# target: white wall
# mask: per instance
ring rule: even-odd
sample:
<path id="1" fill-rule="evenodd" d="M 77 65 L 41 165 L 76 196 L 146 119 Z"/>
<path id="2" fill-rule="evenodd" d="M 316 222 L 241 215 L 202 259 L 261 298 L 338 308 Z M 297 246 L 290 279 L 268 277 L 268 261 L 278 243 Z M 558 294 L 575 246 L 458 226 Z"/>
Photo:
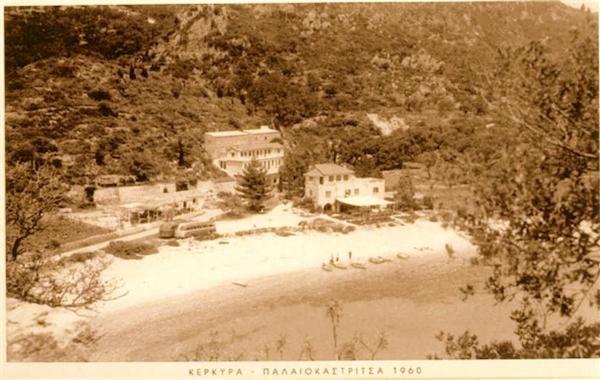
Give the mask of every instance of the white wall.
<path id="1" fill-rule="evenodd" d="M 235 160 L 230 160 L 230 157 L 228 157 L 224 159 L 217 159 L 213 160 L 213 164 L 217 167 L 224 171 L 231 176 L 242 175 L 245 165 L 249 164 L 251 157 L 243 161 Z M 276 155 L 270 155 L 262 157 L 254 157 L 267 170 L 267 174 L 277 174 L 279 171 L 279 169 L 283 163 L 283 154 Z M 223 161 L 227 167 L 223 168 L 221 165 Z M 270 168 L 268 162 L 272 162 Z"/>
<path id="2" fill-rule="evenodd" d="M 168 192 L 171 193 L 175 192 L 176 187 L 174 183 L 161 183 L 160 184 L 133 186 L 114 187 L 104 188 L 97 188 L 94 194 L 94 201 L 99 204 L 114 204 L 138 202 L 140 198 L 146 198 L 155 196 L 160 197 L 164 192 L 164 188 L 167 188 Z"/>
<path id="3" fill-rule="evenodd" d="M 383 199 L 385 195 L 385 180 L 376 178 L 357 178 L 351 175 L 347 181 L 342 180 L 338 181 L 336 180 L 332 181 L 326 176 L 322 185 L 319 182 L 318 177 L 307 177 L 305 184 L 305 196 L 312 199 L 316 206 L 322 207 L 328 204 L 334 205 L 336 198 L 351 196 L 372 196 Z M 377 188 L 377 192 L 373 191 Z"/>

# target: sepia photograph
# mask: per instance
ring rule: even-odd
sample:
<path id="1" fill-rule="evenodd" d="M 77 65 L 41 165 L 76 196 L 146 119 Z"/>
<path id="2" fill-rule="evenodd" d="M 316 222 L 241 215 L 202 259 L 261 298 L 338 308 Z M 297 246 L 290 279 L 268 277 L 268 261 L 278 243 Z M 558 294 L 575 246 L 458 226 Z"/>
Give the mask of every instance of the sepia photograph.
<path id="1" fill-rule="evenodd" d="M 596 2 L 566 1 L 450 2 L 203 4 L 4 5 L 4 120 L 5 356 L 7 363 L 159 362 L 189 363 L 190 375 L 218 378 L 235 376 L 355 378 L 420 376 L 428 364 L 378 367 L 380 361 L 419 363 L 481 359 L 600 359 L 600 202 L 598 81 L 598 8 Z M 272 363 L 254 373 L 229 364 Z M 199 362 L 229 363 L 207 370 Z M 297 367 L 312 363 L 330 363 L 325 367 Z"/>

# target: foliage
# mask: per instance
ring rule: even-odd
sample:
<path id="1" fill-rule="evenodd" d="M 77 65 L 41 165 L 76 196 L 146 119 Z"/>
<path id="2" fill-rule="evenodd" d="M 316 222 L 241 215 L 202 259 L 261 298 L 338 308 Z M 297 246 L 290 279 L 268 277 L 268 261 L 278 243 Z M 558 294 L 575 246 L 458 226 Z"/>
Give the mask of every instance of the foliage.
<path id="1" fill-rule="evenodd" d="M 56 175 L 55 170 L 47 165 L 33 171 L 25 164 L 16 164 L 8 167 L 6 173 L 6 221 L 7 251 L 11 254 L 6 256 L 16 260 L 23 252 L 23 243 L 44 228 L 42 221 L 44 216 L 58 209 L 64 199 L 63 195 L 64 189 Z"/>
<path id="2" fill-rule="evenodd" d="M 272 6 L 259 12 L 252 6 L 227 7 L 228 28 L 224 31 L 214 31 L 206 36 L 206 41 L 213 50 L 203 55 L 203 68 L 219 95 L 236 96 L 254 112 L 262 110 L 280 126 L 288 126 L 317 113 L 359 109 L 367 112 L 378 106 L 401 107 L 406 111 L 433 111 L 443 115 L 457 111 L 476 116 L 485 114 L 488 110 L 484 99 L 477 91 L 495 48 L 508 42 L 517 44 L 524 42 L 524 38 L 540 38 L 548 36 L 552 45 L 563 44 L 562 36 L 546 22 L 549 13 L 562 15 L 552 21 L 567 27 L 567 19 L 581 20 L 583 15 L 567 12 L 565 8 L 526 4 L 512 5 L 500 4 L 470 5 L 415 4 L 361 5 L 350 13 L 344 5 L 324 4 L 319 6 L 298 4 L 293 6 Z M 467 23 L 455 21 L 467 18 Z"/>
<path id="3" fill-rule="evenodd" d="M 236 192 L 238 192 L 241 198 L 245 200 L 247 209 L 254 212 L 261 211 L 266 200 L 270 197 L 271 187 L 267 175 L 266 169 L 262 166 L 258 160 L 252 159 L 244 170 L 242 175 L 239 179 L 236 188 Z"/>
<path id="4" fill-rule="evenodd" d="M 7 280 L 7 295 L 28 302 L 46 305 L 53 307 L 88 308 L 100 300 L 106 300 L 116 289 L 116 284 L 107 282 L 101 275 L 110 262 L 104 258 L 76 263 L 53 259 L 40 253 L 19 255 L 17 259 L 7 262 L 6 276 Z"/>
<path id="5" fill-rule="evenodd" d="M 218 203 L 218 207 L 225 211 L 225 217 L 238 218 L 244 216 L 246 213 L 246 208 L 243 199 L 236 193 L 223 192 L 219 192 L 217 195 L 219 200 Z"/>
<path id="6" fill-rule="evenodd" d="M 127 259 L 140 259 L 147 255 L 151 254 L 158 253 L 158 249 L 153 245 L 149 243 L 138 241 L 113 241 L 103 250 L 107 253 L 120 258 Z"/>
<path id="7" fill-rule="evenodd" d="M 284 157 L 283 164 L 279 169 L 280 183 L 281 190 L 286 192 L 289 197 L 302 197 L 304 194 L 304 175 L 310 165 L 307 159 L 296 151 L 288 151 Z"/>
<path id="8" fill-rule="evenodd" d="M 32 139 L 19 145 L 14 151 L 13 155 L 9 158 L 9 162 L 14 163 L 30 163 L 34 168 L 43 165 L 46 161 L 46 157 L 51 154 L 58 151 L 58 147 L 49 139 L 40 136 Z"/>
<path id="9" fill-rule="evenodd" d="M 66 216 L 52 214 L 43 218 L 41 222 L 42 229 L 23 242 L 23 248 L 27 251 L 36 251 L 53 250 L 61 247 L 66 244 L 98 235 L 108 234 L 110 230 L 105 228 L 79 221 Z M 52 240 L 57 241 L 58 245 L 52 243 Z"/>
<path id="10" fill-rule="evenodd" d="M 398 181 L 397 189 L 394 195 L 394 199 L 396 202 L 396 206 L 403 210 L 408 211 L 417 209 L 417 204 L 414 198 L 415 192 L 413 182 L 409 175 L 402 178 Z"/>
<path id="11" fill-rule="evenodd" d="M 98 101 L 105 101 L 111 100 L 111 97 L 110 92 L 107 91 L 99 88 L 100 89 L 95 89 L 88 92 L 88 96 L 92 99 Z"/>
<path id="12" fill-rule="evenodd" d="M 434 201 L 433 197 L 429 195 L 425 195 L 422 200 L 423 207 L 424 209 L 433 210 L 434 206 Z"/>
<path id="13" fill-rule="evenodd" d="M 100 56 L 110 59 L 136 53 L 145 48 L 147 49 L 160 35 L 165 35 L 175 22 L 174 15 L 164 12 L 159 8 L 155 8 L 155 13 L 161 13 L 161 23 L 150 24 L 143 15 L 139 14 L 134 16 L 108 7 L 24 7 L 11 9 L 7 12 L 6 25 L 7 69 L 9 73 L 32 62 L 49 57 L 64 56 L 80 53 Z"/>
<path id="14" fill-rule="evenodd" d="M 173 247 L 179 247 L 180 245 L 178 241 L 176 240 L 167 240 L 166 242 L 165 240 L 165 245 Z"/>
<path id="15" fill-rule="evenodd" d="M 296 207 L 308 210 L 310 212 L 314 212 L 316 211 L 314 201 L 311 199 L 307 197 L 295 197 L 297 198 L 293 198 L 292 203 L 293 201 L 293 206 Z"/>
<path id="16" fill-rule="evenodd" d="M 479 263 L 494 268 L 486 286 L 499 302 L 519 298 L 520 306 L 513 313 L 521 348 L 507 351 L 507 355 L 521 355 L 529 357 L 544 357 L 598 355 L 597 339 L 599 324 L 572 323 L 564 330 L 549 330 L 547 320 L 551 317 L 570 319 L 586 304 L 596 309 L 600 308 L 597 286 L 600 276 L 598 245 L 600 241 L 598 153 L 598 41 L 584 30 L 575 34 L 567 59 L 555 61 L 549 58 L 541 44 L 535 42 L 522 49 L 503 53 L 497 81 L 493 85 L 501 101 L 496 104 L 498 111 L 509 115 L 509 122 L 522 133 L 516 145 L 508 149 L 484 171 L 477 176 L 474 185 L 477 208 L 463 217 L 462 221 L 479 248 Z M 468 347 L 477 346 L 477 342 L 467 335 L 459 345 Z M 595 31 L 597 25 L 593 21 L 588 27 Z"/>
<path id="17" fill-rule="evenodd" d="M 308 138 L 291 139 L 290 151 L 310 163 L 332 161 L 354 165 L 360 174 L 375 175 L 382 170 L 399 168 L 403 161 L 440 149 L 445 152 L 431 168 L 431 174 L 453 174 L 447 179 L 453 187 L 471 174 L 453 170 L 462 159 L 471 162 L 474 171 L 485 170 L 484 163 L 498 151 L 497 145 L 510 144 L 504 125 L 493 120 L 484 78 L 493 67 L 492 52 L 505 45 L 515 46 L 531 38 L 545 38 L 551 54 L 560 54 L 568 46 L 567 29 L 585 19 L 585 13 L 559 4 L 416 4 L 345 5 L 341 4 L 292 4 L 263 6 L 128 6 L 70 7 L 10 7 L 6 9 L 7 95 L 7 157 L 13 162 L 35 161 L 36 165 L 69 154 L 76 164 L 61 168 L 67 181 L 80 184 L 97 174 L 127 174 L 138 171 L 140 178 L 172 178 L 180 168 L 193 168 L 205 179 L 215 174 L 205 153 L 200 148 L 204 131 L 237 128 L 229 122 L 234 119 L 238 125 L 272 124 L 286 132 L 298 123 L 313 122 L 316 126 L 299 131 Z M 364 116 L 366 112 L 402 116 L 410 129 L 383 137 Z M 36 152 L 28 143 L 35 137 L 46 137 L 57 147 L 56 155 Z M 146 155 L 137 165 L 130 165 L 132 151 Z M 300 141 L 307 141 L 314 152 L 302 151 Z M 297 177 L 295 168 L 291 168 L 290 183 Z M 152 170 L 137 170 L 146 162 Z"/>
<path id="18" fill-rule="evenodd" d="M 193 352 L 184 356 L 182 359 L 186 361 L 206 361 L 210 362 L 215 361 L 221 361 L 225 360 L 230 361 L 242 360 L 243 356 L 243 353 L 237 354 L 232 353 L 229 347 L 233 342 L 235 338 L 233 331 L 230 337 L 225 337 L 214 331 L 209 334 L 210 338 L 207 342 L 199 344 Z"/>
<path id="19" fill-rule="evenodd" d="M 365 350 L 368 356 L 367 356 L 369 360 L 375 360 L 378 353 L 388 347 L 389 343 L 387 334 L 383 331 L 379 331 L 373 343 L 371 343 L 361 334 L 356 334 L 352 340 L 343 344 L 339 355 L 341 360 L 359 360 Z"/>
<path id="20" fill-rule="evenodd" d="M 70 335 L 68 340 L 62 339 L 58 339 L 50 333 L 29 333 L 7 342 L 7 352 L 8 360 L 13 361 L 26 362 L 75 362 L 86 361 L 89 359 L 90 349 L 99 338 L 98 332 L 89 326 L 88 322 L 78 322 L 75 327 L 75 331 Z"/>
<path id="21" fill-rule="evenodd" d="M 109 117 L 109 116 L 113 117 L 117 117 L 118 113 L 112 109 L 112 108 L 109 103 L 103 101 L 98 104 L 98 111 L 101 116 L 105 117 Z"/>
<path id="22" fill-rule="evenodd" d="M 141 182 L 147 181 L 156 174 L 157 170 L 153 163 L 153 161 L 148 157 L 146 153 L 133 153 L 123 158 L 123 165 L 128 169 L 129 173 L 135 177 L 136 181 Z"/>
<path id="23" fill-rule="evenodd" d="M 517 347 L 510 341 L 494 341 L 488 344 L 481 345 L 477 336 L 467 331 L 459 336 L 441 332 L 436 338 L 445 344 L 445 353 L 449 359 L 532 359 L 591 358 L 600 356 L 600 346 L 596 338 L 600 333 L 600 323 L 586 325 L 582 319 L 578 319 L 571 323 L 562 331 L 541 332 L 537 326 L 520 325 L 518 331 L 519 339 L 523 347 Z M 534 327 L 534 331 L 528 331 L 528 327 Z M 431 358 L 440 358 L 434 354 Z"/>

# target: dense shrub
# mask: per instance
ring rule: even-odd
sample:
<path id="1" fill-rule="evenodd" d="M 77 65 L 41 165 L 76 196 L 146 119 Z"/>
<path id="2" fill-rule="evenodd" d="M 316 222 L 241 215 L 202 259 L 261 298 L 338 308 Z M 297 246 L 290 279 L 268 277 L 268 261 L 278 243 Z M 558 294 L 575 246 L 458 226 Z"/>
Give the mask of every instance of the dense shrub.
<path id="1" fill-rule="evenodd" d="M 14 339 L 7 341 L 7 352 L 8 360 L 21 362 L 25 361 L 42 362 L 81 362 L 88 361 L 91 353 L 90 349 L 93 344 L 99 337 L 96 330 L 87 322 L 80 321 L 74 324 L 73 328 L 65 336 L 61 336 L 60 339 L 50 333 L 44 333 L 40 332 L 18 335 Z M 39 316 L 37 322 L 47 322 L 43 316 Z"/>
<path id="2" fill-rule="evenodd" d="M 125 259 L 141 259 L 143 256 L 151 254 L 158 253 L 158 249 L 154 246 L 148 243 L 135 241 L 113 241 L 105 248 L 105 252 L 117 257 Z"/>
<path id="3" fill-rule="evenodd" d="M 82 264 L 94 259 L 98 257 L 102 257 L 102 254 L 95 252 L 80 252 L 72 254 L 61 257 L 57 264 L 64 266 L 75 263 L 79 263 Z"/>
<path id="4" fill-rule="evenodd" d="M 407 192 L 398 192 L 395 197 L 396 204 L 395 206 L 399 209 L 405 211 L 411 211 L 415 210 L 419 207 L 413 197 L 413 195 Z"/>
<path id="5" fill-rule="evenodd" d="M 218 203 L 219 207 L 225 212 L 224 216 L 231 218 L 240 218 L 246 214 L 246 208 L 243 199 L 238 195 L 234 193 L 226 192 L 219 192 L 217 195 L 219 200 Z"/>
<path id="6" fill-rule="evenodd" d="M 51 249 L 55 249 L 60 247 L 61 245 L 61 244 L 58 240 L 54 239 L 50 239 L 50 240 L 47 245 L 48 248 Z"/>
<path id="7" fill-rule="evenodd" d="M 434 208 L 434 201 L 432 196 L 428 195 L 427 195 L 423 197 L 422 202 L 423 208 L 426 209 L 430 210 Z"/>
<path id="8" fill-rule="evenodd" d="M 52 66 L 49 72 L 52 76 L 53 75 L 64 78 L 71 78 L 75 77 L 75 75 L 76 69 L 72 66 L 68 64 L 58 64 Z"/>
<path id="9" fill-rule="evenodd" d="M 157 173 L 157 169 L 154 164 L 152 158 L 144 154 L 133 154 L 133 155 L 125 157 L 123 164 L 136 181 L 140 182 L 144 182 L 149 180 L 153 176 Z"/>
<path id="10" fill-rule="evenodd" d="M 64 102 L 66 99 L 66 97 L 63 91 L 48 91 L 44 93 L 43 97 L 45 102 L 48 103 Z"/>
<path id="11" fill-rule="evenodd" d="M 176 184 L 176 190 L 177 192 L 182 191 L 186 191 L 190 188 L 189 187 L 188 181 L 184 180 L 177 180 L 175 186 Z"/>
<path id="12" fill-rule="evenodd" d="M 6 61 L 7 73 L 36 61 L 52 57 L 64 57 L 80 53 L 112 59 L 142 51 L 170 31 L 176 23 L 176 15 L 167 7 L 155 7 L 137 15 L 99 6 L 82 8 L 74 7 L 29 7 L 30 12 L 20 11 L 7 12 L 5 29 Z M 148 13 L 161 20 L 153 24 L 147 22 Z M 65 69 L 62 76 L 71 76 L 71 70 Z M 115 33 L 106 32 L 114 29 Z"/>
<path id="13" fill-rule="evenodd" d="M 105 117 L 114 117 L 118 116 L 118 113 L 114 111 L 108 103 L 103 101 L 104 102 L 99 103 L 98 108 L 98 110 L 99 114 Z"/>
<path id="14" fill-rule="evenodd" d="M 296 207 L 308 210 L 308 211 L 313 212 L 315 211 L 314 203 L 312 199 L 306 197 L 300 198 L 301 197 L 297 197 L 292 200 L 293 207 Z"/>
<path id="15" fill-rule="evenodd" d="M 56 249 L 69 243 L 97 235 L 105 234 L 110 232 L 110 230 L 63 216 L 49 216 L 42 221 L 43 228 L 40 232 L 33 236 L 24 243 L 25 248 L 32 251 L 35 250 Z"/>
<path id="16" fill-rule="evenodd" d="M 166 246 L 177 247 L 181 246 L 180 245 L 178 241 L 174 239 L 170 239 L 172 240 L 167 240 L 165 243 Z"/>
<path id="17" fill-rule="evenodd" d="M 88 92 L 88 96 L 92 99 L 97 101 L 110 100 L 111 100 L 111 96 L 109 92 L 105 90 L 101 89 L 96 89 Z"/>
<path id="18" fill-rule="evenodd" d="M 198 65 L 196 61 L 191 59 L 183 60 L 178 58 L 176 61 L 168 66 L 166 71 L 170 74 L 176 78 L 183 79 L 188 79 L 193 72 L 196 66 Z"/>

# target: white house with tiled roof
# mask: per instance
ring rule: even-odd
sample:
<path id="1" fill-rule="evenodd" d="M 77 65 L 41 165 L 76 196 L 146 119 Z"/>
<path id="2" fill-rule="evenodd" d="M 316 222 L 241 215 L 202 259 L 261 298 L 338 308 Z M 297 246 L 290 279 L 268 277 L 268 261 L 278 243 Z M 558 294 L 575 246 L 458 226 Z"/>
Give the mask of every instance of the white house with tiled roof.
<path id="1" fill-rule="evenodd" d="M 283 163 L 284 153 L 284 149 L 281 143 L 281 135 L 279 131 L 270 128 L 266 126 L 262 126 L 257 129 L 223 131 L 211 132 L 205 133 L 205 149 L 212 159 L 214 165 L 233 177 L 241 175 L 244 169 L 252 159 L 256 159 L 263 166 L 274 183 L 277 183 L 279 168 Z"/>
<path id="2" fill-rule="evenodd" d="M 385 192 L 385 180 L 378 178 L 362 178 L 356 177 L 353 170 L 346 167 L 335 164 L 328 163 L 311 166 L 305 175 L 305 198 L 311 199 L 315 207 L 320 208 L 326 211 L 343 209 L 345 206 L 350 207 L 382 207 L 389 203 L 384 200 Z"/>

